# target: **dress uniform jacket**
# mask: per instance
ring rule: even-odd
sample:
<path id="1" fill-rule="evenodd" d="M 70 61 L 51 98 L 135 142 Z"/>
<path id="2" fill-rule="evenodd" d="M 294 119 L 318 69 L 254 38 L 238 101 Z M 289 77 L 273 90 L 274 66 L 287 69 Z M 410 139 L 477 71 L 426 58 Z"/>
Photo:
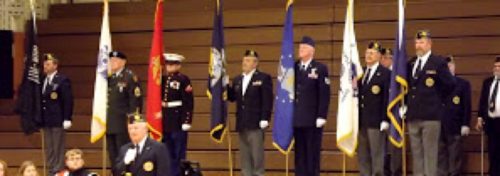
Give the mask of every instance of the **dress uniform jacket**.
<path id="1" fill-rule="evenodd" d="M 170 172 L 170 158 L 168 154 L 169 150 L 165 145 L 147 137 L 145 143 L 141 152 L 137 154 L 136 158 L 129 165 L 125 165 L 124 160 L 126 153 L 129 149 L 134 148 L 134 143 L 129 143 L 121 147 L 119 155 L 116 162 L 117 164 L 114 169 L 114 173 L 117 175 L 125 175 L 126 171 L 132 173 L 132 176 L 169 176 Z"/>
<path id="2" fill-rule="evenodd" d="M 300 69 L 301 65 L 300 61 L 295 63 L 295 94 L 294 117 L 294 127 L 315 127 L 317 118 L 327 118 L 328 110 L 330 99 L 330 81 L 328 77 L 328 70 L 325 64 L 312 60 L 304 72 Z"/>
<path id="3" fill-rule="evenodd" d="M 57 127 L 61 128 L 64 120 L 70 120 L 73 113 L 73 97 L 70 80 L 65 76 L 57 72 L 53 77 L 50 83 L 46 84 L 45 91 L 42 95 L 43 127 Z M 45 80 L 45 78 L 42 79 Z"/>
<path id="4" fill-rule="evenodd" d="M 140 83 L 137 77 L 130 69 L 124 68 L 121 72 L 111 75 L 108 79 L 108 97 L 107 120 L 107 128 L 106 133 L 109 134 L 127 133 L 127 115 L 132 114 L 137 112 L 140 113 L 142 106 L 142 92 L 140 87 Z"/>
<path id="5" fill-rule="evenodd" d="M 269 121 L 271 115 L 273 99 L 272 81 L 271 76 L 265 73 L 256 70 L 253 74 L 249 83 L 247 87 L 244 95 L 242 95 L 243 87 L 243 75 L 238 76 L 233 79 L 233 84 L 229 91 L 229 99 L 232 101 L 236 101 L 237 107 L 236 115 L 237 119 L 236 126 L 237 131 L 248 130 L 260 129 L 259 122 L 263 120 Z"/>
<path id="6" fill-rule="evenodd" d="M 460 135 L 462 126 L 469 126 L 471 117 L 471 87 L 470 83 L 466 80 L 455 76 L 456 85 L 450 96 L 447 97 L 446 102 L 446 107 L 445 114 L 442 119 L 442 123 L 443 129 L 447 134 Z"/>
<path id="7" fill-rule="evenodd" d="M 407 100 L 408 102 L 408 107 L 407 116 L 409 121 L 418 119 L 421 120 L 440 120 L 445 108 L 445 99 L 452 91 L 455 83 L 454 79 L 450 72 L 446 62 L 442 57 L 431 54 L 419 73 L 418 71 L 416 78 L 413 77 L 413 70 L 415 63 L 416 65 L 417 58 L 413 58 L 409 63 L 408 69 L 409 87 L 409 91 Z"/>
<path id="8" fill-rule="evenodd" d="M 170 75 L 164 75 L 162 79 L 162 101 L 163 125 L 164 131 L 170 132 L 173 131 L 182 131 L 181 127 L 183 123 L 191 124 L 192 120 L 192 114 L 194 106 L 194 101 L 193 97 L 192 86 L 189 77 L 183 74 L 178 72 Z"/>
<path id="9" fill-rule="evenodd" d="M 488 112 L 489 112 L 490 102 L 489 104 L 490 98 L 491 86 L 494 81 L 494 77 L 490 77 L 486 79 L 483 82 L 480 99 L 479 104 L 478 113 L 478 117 L 483 117 L 481 118 L 485 121 L 485 125 L 484 129 L 486 133 L 487 134 L 491 134 L 495 132 L 500 132 L 500 123 L 497 122 L 500 121 L 498 117 L 494 119 L 490 116 Z M 496 122 L 493 121 L 498 121 Z"/>
<path id="10" fill-rule="evenodd" d="M 359 99 L 360 127 L 367 128 L 379 128 L 382 121 L 388 121 L 387 114 L 388 97 L 390 80 L 391 71 L 381 65 L 379 65 L 366 85 L 362 84 L 364 78 L 358 81 L 359 91 Z"/>

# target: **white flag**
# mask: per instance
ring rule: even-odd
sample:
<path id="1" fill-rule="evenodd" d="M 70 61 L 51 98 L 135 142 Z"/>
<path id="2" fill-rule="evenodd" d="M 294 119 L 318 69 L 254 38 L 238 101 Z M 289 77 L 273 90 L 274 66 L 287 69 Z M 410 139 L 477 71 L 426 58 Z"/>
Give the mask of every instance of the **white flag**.
<path id="1" fill-rule="evenodd" d="M 362 75 L 363 71 L 359 61 L 359 55 L 355 35 L 353 21 L 353 0 L 348 0 L 343 41 L 342 59 L 341 63 L 340 84 L 338 109 L 337 120 L 337 145 L 339 149 L 351 157 L 354 155 L 357 145 L 358 127 L 358 100 L 357 93 L 358 95 L 357 81 Z"/>
<path id="2" fill-rule="evenodd" d="M 108 2 L 104 0 L 103 18 L 100 38 L 98 58 L 97 62 L 96 77 L 94 89 L 93 107 L 92 111 L 91 134 L 91 143 L 94 143 L 103 137 L 105 133 L 106 129 L 106 125 L 107 97 L 107 91 L 108 87 L 107 82 L 108 68 L 109 54 L 112 49 L 111 42 L 111 38 L 109 26 L 108 7 Z"/>

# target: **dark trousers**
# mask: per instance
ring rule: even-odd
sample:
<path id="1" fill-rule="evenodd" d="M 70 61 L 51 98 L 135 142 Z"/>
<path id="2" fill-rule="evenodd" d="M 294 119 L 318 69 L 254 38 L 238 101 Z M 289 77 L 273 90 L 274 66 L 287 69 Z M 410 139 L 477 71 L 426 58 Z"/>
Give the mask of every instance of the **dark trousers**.
<path id="1" fill-rule="evenodd" d="M 121 134 L 106 134 L 106 142 L 108 155 L 111 162 L 111 165 L 113 169 L 116 165 L 117 161 L 116 162 L 121 146 L 122 146 L 130 142 L 130 138 L 129 138 L 128 134 L 125 133 Z"/>
<path id="2" fill-rule="evenodd" d="M 438 154 L 439 152 L 438 175 L 441 176 L 461 176 L 462 159 L 461 140 L 461 136 L 457 134 L 451 134 L 443 129 L 441 132 L 441 135 L 439 143 L 439 149 Z"/>
<path id="3" fill-rule="evenodd" d="M 487 124 L 489 129 L 487 133 L 488 139 L 488 147 L 489 167 L 489 172 L 490 176 L 500 176 L 500 119 L 494 119 L 487 122 Z"/>
<path id="4" fill-rule="evenodd" d="M 386 149 L 387 153 L 385 156 L 384 172 L 386 176 L 401 176 L 402 174 L 402 148 L 395 147 L 388 139 Z"/>
<path id="5" fill-rule="evenodd" d="M 47 128 L 43 128 L 43 133 L 45 141 L 45 149 L 46 161 L 48 165 L 48 173 L 49 175 L 53 175 L 64 168 L 64 164 L 65 142 L 65 132 L 63 128 L 59 127 L 51 127 Z"/>
<path id="6" fill-rule="evenodd" d="M 181 160 L 182 160 L 186 159 L 187 141 L 187 136 L 188 138 L 187 132 L 183 131 L 174 131 L 172 132 L 165 132 L 162 141 L 166 146 L 169 150 L 169 154 L 171 163 L 171 175 L 169 176 L 180 176 L 181 174 Z"/>
<path id="7" fill-rule="evenodd" d="M 320 157 L 322 141 L 323 128 L 309 127 L 302 128 L 294 128 L 295 148 L 295 176 L 319 176 L 320 172 Z"/>

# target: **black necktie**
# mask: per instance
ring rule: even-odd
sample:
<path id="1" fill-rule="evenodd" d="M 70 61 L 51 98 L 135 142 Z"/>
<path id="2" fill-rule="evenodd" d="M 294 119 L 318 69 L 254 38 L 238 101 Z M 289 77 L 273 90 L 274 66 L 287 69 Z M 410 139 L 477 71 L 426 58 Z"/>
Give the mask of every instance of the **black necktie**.
<path id="1" fill-rule="evenodd" d="M 499 83 L 499 79 L 497 79 L 493 81 L 497 81 L 496 82 L 494 86 L 492 94 L 490 98 L 490 102 L 489 109 L 490 112 L 494 112 L 496 107 L 496 100 L 498 89 Z"/>
<path id="2" fill-rule="evenodd" d="M 370 76 L 371 69 L 369 68 L 367 71 L 367 72 L 364 77 L 363 84 L 364 85 L 366 85 L 368 82 L 368 80 Z"/>
<path id="3" fill-rule="evenodd" d="M 418 74 L 421 70 L 421 59 L 418 59 L 416 68 L 414 74 L 413 72 L 413 77 L 416 78 Z"/>

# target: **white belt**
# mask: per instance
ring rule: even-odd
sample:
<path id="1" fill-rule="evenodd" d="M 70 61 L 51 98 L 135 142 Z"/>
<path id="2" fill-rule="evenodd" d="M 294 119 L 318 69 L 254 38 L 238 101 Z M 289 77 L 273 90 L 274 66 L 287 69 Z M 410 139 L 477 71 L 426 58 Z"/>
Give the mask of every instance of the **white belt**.
<path id="1" fill-rule="evenodd" d="M 178 100 L 180 101 L 165 102 L 162 102 L 162 107 L 166 107 L 170 108 L 174 107 L 178 107 L 182 106 L 182 101 Z"/>

